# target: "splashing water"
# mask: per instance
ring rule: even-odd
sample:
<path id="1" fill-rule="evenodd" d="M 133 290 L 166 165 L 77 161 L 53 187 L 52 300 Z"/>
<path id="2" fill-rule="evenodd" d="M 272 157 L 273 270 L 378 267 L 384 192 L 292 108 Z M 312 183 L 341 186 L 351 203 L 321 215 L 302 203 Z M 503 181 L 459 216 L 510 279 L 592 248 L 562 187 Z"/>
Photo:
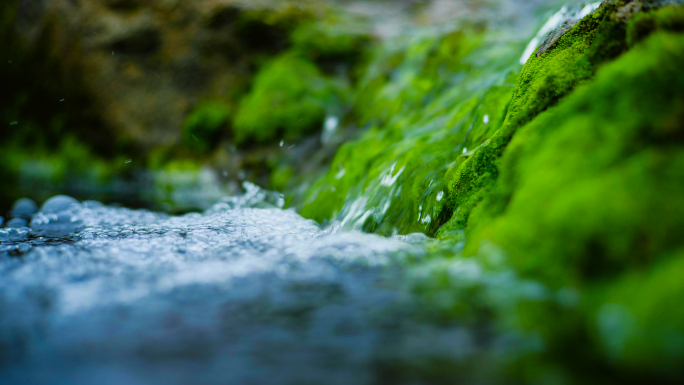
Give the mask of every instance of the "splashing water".
<path id="1" fill-rule="evenodd" d="M 50 378 L 52 383 L 86 384 L 106 378 L 113 383 L 303 383 L 361 384 L 382 381 L 385 366 L 437 356 L 458 361 L 481 355 L 490 343 L 500 355 L 501 341 L 477 342 L 472 330 L 462 326 L 443 327 L 418 319 L 427 311 L 410 289 L 418 282 L 431 282 L 433 269 L 450 268 L 458 284 L 464 285 L 463 276 L 481 285 L 486 274 L 473 262 L 457 271 L 459 259 L 407 270 L 407 260 L 424 258 L 428 238 L 421 234 L 385 238 L 375 235 L 324 228 L 290 210 L 282 210 L 282 196 L 248 184 L 244 196 L 227 198 L 205 212 L 173 216 L 141 210 L 108 207 L 94 201 L 78 202 L 66 196 L 51 197 L 32 218 L 29 227 L 0 229 L 0 345 L 0 369 L 5 383 L 35 383 Z M 530 349 L 518 339 L 505 349 Z"/>

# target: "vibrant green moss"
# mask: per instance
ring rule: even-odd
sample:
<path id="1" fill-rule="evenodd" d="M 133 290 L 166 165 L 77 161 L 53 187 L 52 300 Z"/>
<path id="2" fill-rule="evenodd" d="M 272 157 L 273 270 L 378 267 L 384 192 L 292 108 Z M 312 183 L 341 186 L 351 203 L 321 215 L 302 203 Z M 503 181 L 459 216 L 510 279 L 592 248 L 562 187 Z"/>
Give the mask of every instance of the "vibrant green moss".
<path id="1" fill-rule="evenodd" d="M 212 148 L 220 134 L 221 130 L 226 128 L 230 119 L 230 115 L 228 106 L 221 102 L 206 102 L 198 104 L 195 108 L 188 116 L 183 126 L 181 139 L 184 145 L 200 152 L 207 152 Z"/>
<path id="2" fill-rule="evenodd" d="M 315 65 L 291 53 L 287 53 L 266 64 L 256 77 L 251 91 L 240 103 L 234 121 L 234 139 L 236 144 L 257 143 L 280 140 L 293 140 L 321 128 L 326 112 L 338 108 L 344 101 L 346 87 L 344 83 L 330 79 L 322 75 Z"/>
<path id="3" fill-rule="evenodd" d="M 560 284 L 587 278 L 610 276 L 625 269 L 641 266 L 681 243 L 680 230 L 684 224 L 684 205 L 680 200 L 684 170 L 684 153 L 679 143 L 684 131 L 684 75 L 681 71 L 684 61 L 684 37 L 660 32 L 600 71 L 592 83 L 577 90 L 557 107 L 542 114 L 517 133 L 500 162 L 501 176 L 491 193 L 474 212 L 468 228 L 469 252 L 475 252 L 480 242 L 490 240 L 507 250 L 520 271 Z"/>
<path id="4" fill-rule="evenodd" d="M 467 163 L 451 172 L 459 178 L 467 177 L 471 188 L 457 206 L 453 220 L 441 228 L 441 237 L 459 239 L 465 226 L 465 255 L 472 256 L 483 266 L 490 264 L 492 245 L 501 250 L 499 259 L 523 278 L 536 280 L 559 293 L 538 303 L 518 302 L 513 317 L 521 327 L 538 332 L 547 345 L 544 356 L 515 362 L 518 369 L 531 365 L 537 373 L 555 366 L 560 379 L 590 364 L 593 368 L 573 379 L 580 381 L 602 374 L 619 381 L 656 377 L 664 381 L 682 377 L 679 365 L 684 356 L 684 317 L 677 303 L 682 294 L 681 230 L 684 226 L 684 204 L 681 199 L 684 186 L 684 71 L 684 37 L 674 22 L 649 30 L 650 35 L 631 40 L 632 50 L 599 68 L 585 59 L 599 55 L 601 39 L 616 35 L 615 30 L 632 31 L 645 20 L 676 19 L 683 8 L 664 8 L 630 19 L 629 23 L 594 37 L 592 43 L 576 53 L 575 59 L 552 65 L 572 64 L 568 73 L 582 74 L 581 78 L 565 84 L 561 73 L 544 80 L 555 68 L 531 70 L 554 56 L 553 49 L 539 58 L 534 55 L 522 74 L 503 127 L 474 154 L 477 165 Z M 625 34 L 619 33 L 619 40 L 608 45 L 625 47 Z M 486 298 L 475 302 L 482 308 L 494 311 Z M 543 95 L 553 101 L 544 108 L 539 96 Z M 582 356 L 567 355 L 567 351 L 583 351 Z M 566 97 L 552 91 L 565 89 Z M 601 23 L 616 23 L 610 17 Z M 483 174 L 485 181 L 477 184 Z"/>
<path id="5" fill-rule="evenodd" d="M 584 18 L 542 55 L 532 54 L 521 72 L 505 121 L 499 130 L 453 173 L 454 177 L 449 181 L 449 196 L 448 207 L 456 213 L 445 229 L 465 227 L 470 212 L 487 193 L 488 189 L 498 176 L 497 162 L 515 132 L 520 127 L 573 90 L 577 86 L 591 79 L 598 65 L 622 52 L 625 48 L 624 39 L 625 25 L 611 18 L 616 6 L 605 3 L 594 13 Z"/>
<path id="6" fill-rule="evenodd" d="M 517 47 L 503 47 L 494 43 L 480 45 L 483 40 L 476 30 L 470 34 L 454 32 L 443 35 L 421 35 L 405 41 L 391 42 L 370 64 L 367 74 L 360 84 L 353 115 L 360 122 L 372 122 L 372 126 L 357 139 L 343 145 L 337 153 L 327 174 L 310 188 L 301 211 L 302 215 L 322 222 L 336 218 L 345 226 L 383 234 L 404 233 L 419 231 L 433 234 L 443 221 L 440 216 L 444 202 L 444 176 L 449 168 L 465 159 L 462 155 L 467 149 L 476 147 L 502 122 L 513 87 L 511 74 L 517 66 L 515 59 Z M 483 61 L 483 56 L 490 59 L 487 66 L 472 65 Z M 405 52 L 398 61 L 397 52 Z M 483 83 L 479 75 L 487 79 Z"/>

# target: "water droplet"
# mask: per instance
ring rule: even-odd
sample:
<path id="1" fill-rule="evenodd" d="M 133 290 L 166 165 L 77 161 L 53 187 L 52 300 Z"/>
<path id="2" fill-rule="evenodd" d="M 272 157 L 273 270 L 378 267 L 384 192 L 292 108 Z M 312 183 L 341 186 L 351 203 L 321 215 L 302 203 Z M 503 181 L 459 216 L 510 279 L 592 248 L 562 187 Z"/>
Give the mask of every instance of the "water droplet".
<path id="1" fill-rule="evenodd" d="M 321 135 L 321 141 L 324 145 L 330 141 L 337 129 L 339 124 L 339 118 L 336 116 L 329 116 L 325 119 L 323 131 Z"/>
<path id="2" fill-rule="evenodd" d="M 489 122 L 489 116 L 487 113 L 485 116 L 484 114 L 483 120 L 484 124 L 488 124 Z"/>
<path id="3" fill-rule="evenodd" d="M 441 191 L 437 193 L 436 199 L 437 201 L 441 201 L 443 199 L 444 193 L 445 192 Z"/>
<path id="4" fill-rule="evenodd" d="M 339 180 L 340 179 L 345 175 L 346 171 L 346 169 L 342 167 L 340 167 L 340 169 L 336 175 L 335 174 L 335 178 Z"/>
<path id="5" fill-rule="evenodd" d="M 284 142 L 282 139 L 279 144 L 280 147 L 283 147 L 284 143 Z"/>

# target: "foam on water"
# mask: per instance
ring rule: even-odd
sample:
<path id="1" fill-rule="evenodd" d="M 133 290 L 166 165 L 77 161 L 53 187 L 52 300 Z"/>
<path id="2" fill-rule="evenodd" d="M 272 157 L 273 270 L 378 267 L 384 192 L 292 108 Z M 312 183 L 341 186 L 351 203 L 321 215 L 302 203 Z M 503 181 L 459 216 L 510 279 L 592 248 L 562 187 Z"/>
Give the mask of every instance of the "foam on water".
<path id="1" fill-rule="evenodd" d="M 226 199 L 205 212 L 173 216 L 141 210 L 108 207 L 96 202 L 75 202 L 64 197 L 52 198 L 32 219 L 29 227 L 0 229 L 0 341 L 0 370 L 6 383 L 41 383 L 88 384 L 108 379 L 114 383 L 300 383 L 357 384 L 378 382 L 378 364 L 420 356 L 466 357 L 478 351 L 473 335 L 466 328 L 445 328 L 417 322 L 411 315 L 422 313 L 405 283 L 405 259 L 419 254 L 427 237 L 419 234 L 389 238 L 357 232 L 342 232 L 332 228 L 323 229 L 291 210 L 279 209 L 281 196 L 247 184 L 246 195 Z"/>

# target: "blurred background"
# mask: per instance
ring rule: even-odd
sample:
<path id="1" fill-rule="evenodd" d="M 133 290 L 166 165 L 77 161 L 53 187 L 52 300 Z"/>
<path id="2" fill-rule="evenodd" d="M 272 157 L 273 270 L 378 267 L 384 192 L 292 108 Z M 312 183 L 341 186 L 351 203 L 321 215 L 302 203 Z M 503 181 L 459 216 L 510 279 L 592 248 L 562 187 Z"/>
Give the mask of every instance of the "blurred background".
<path id="1" fill-rule="evenodd" d="M 526 38 L 534 34 L 541 15 L 545 16 L 557 5 L 555 1 L 472 0 L 306 1 L 264 0 L 260 1 L 210 0 L 186 2 L 175 0 L 30 0 L 6 0 L 0 6 L 0 117 L 0 213 L 6 213 L 16 199 L 27 196 L 39 202 L 58 193 L 115 204 L 163 210 L 176 213 L 207 208 L 223 195 L 240 193 L 242 181 L 250 181 L 266 188 L 289 192 L 289 203 L 297 205 L 299 192 L 319 176 L 341 143 L 356 136 L 365 126 L 357 110 L 359 89 L 377 47 L 384 42 L 428 28 L 453 30 L 458 23 L 500 27 Z M 375 79 L 388 78 L 401 59 L 399 54 L 375 75 Z"/>

